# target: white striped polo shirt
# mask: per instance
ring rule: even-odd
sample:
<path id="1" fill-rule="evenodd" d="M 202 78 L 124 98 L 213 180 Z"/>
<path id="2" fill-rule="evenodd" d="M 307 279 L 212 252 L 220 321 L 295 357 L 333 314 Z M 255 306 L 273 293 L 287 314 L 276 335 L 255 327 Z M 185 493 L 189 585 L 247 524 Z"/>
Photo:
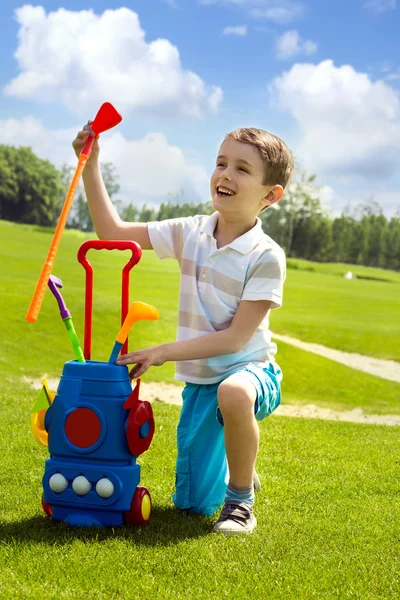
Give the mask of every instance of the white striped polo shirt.
<path id="1" fill-rule="evenodd" d="M 208 216 L 200 215 L 148 223 L 149 236 L 153 247 L 160 259 L 171 257 L 179 261 L 181 272 L 177 340 L 182 341 L 223 330 L 229 327 L 241 300 L 272 300 L 272 308 L 279 308 L 282 304 L 282 291 L 286 273 L 285 256 L 283 250 L 262 230 L 260 218 L 253 228 L 227 245 L 218 249 L 213 235 L 218 219 L 218 212 Z M 272 361 L 277 350 L 276 344 L 271 342 L 268 313 L 249 342 L 239 352 L 203 359 L 176 362 L 175 379 L 191 383 L 204 384 L 216 383 L 250 363 L 264 368 Z"/>

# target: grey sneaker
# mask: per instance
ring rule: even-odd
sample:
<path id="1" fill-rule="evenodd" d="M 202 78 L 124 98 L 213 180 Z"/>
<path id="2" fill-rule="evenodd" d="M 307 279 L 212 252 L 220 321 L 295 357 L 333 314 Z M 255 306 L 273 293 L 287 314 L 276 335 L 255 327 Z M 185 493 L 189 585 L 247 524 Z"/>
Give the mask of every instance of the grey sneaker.
<path id="1" fill-rule="evenodd" d="M 213 526 L 213 531 L 222 533 L 226 535 L 245 535 L 251 533 L 256 526 L 257 522 L 250 505 L 235 499 L 230 499 L 225 502 L 217 523 Z"/>
<path id="2" fill-rule="evenodd" d="M 254 471 L 253 476 L 253 480 L 254 490 L 257 491 L 261 490 L 261 482 L 258 475 L 256 471 Z"/>

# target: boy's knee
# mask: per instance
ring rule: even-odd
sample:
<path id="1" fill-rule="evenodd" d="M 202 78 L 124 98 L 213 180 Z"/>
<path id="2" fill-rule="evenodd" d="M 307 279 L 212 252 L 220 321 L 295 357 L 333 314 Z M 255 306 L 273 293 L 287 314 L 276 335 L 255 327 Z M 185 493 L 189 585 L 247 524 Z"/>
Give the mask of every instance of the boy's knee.
<path id="1" fill-rule="evenodd" d="M 246 413 L 250 414 L 254 414 L 254 406 L 256 399 L 256 391 L 254 386 L 249 380 L 233 375 L 222 382 L 218 388 L 218 405 L 224 419 L 229 418 L 242 418 Z"/>

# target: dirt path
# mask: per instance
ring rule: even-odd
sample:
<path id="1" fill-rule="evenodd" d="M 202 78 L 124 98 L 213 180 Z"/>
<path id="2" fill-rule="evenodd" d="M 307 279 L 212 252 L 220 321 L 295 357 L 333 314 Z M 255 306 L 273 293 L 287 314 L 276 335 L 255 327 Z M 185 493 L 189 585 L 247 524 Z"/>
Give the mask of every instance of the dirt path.
<path id="1" fill-rule="evenodd" d="M 394 426 L 400 426 L 400 416 L 394 415 L 366 415 L 360 407 L 350 411 L 340 412 L 310 404 L 302 406 L 286 405 L 282 405 L 273 413 L 278 416 L 295 417 L 312 418 L 359 423 L 380 424 Z M 182 387 L 171 384 L 159 383 L 143 383 L 143 397 L 150 401 L 160 401 L 178 405 L 182 405 L 181 396 Z"/>
<path id="2" fill-rule="evenodd" d="M 400 426 L 400 416 L 394 415 L 367 415 L 363 413 L 362 409 L 357 408 L 350 411 L 340 412 L 323 408 L 311 404 L 303 406 L 282 405 L 275 411 L 274 415 L 278 416 L 311 418 L 358 423 L 377 424 L 391 426 Z M 182 405 L 181 394 L 182 386 L 178 386 L 173 384 L 154 382 L 151 383 L 141 382 L 141 398 L 153 402 L 163 402 L 178 405 Z M 34 389 L 40 389 L 42 386 L 41 379 L 35 380 L 24 377 L 24 382 L 29 384 Z M 58 379 L 47 378 L 50 389 L 55 391 L 58 386 Z"/>
<path id="3" fill-rule="evenodd" d="M 286 335 L 272 334 L 274 339 L 284 342 L 304 350 L 311 352 L 340 363 L 352 368 L 383 378 L 400 383 L 400 363 L 393 361 L 374 358 L 354 353 L 345 352 L 329 348 L 319 344 L 303 342 L 295 338 Z"/>
<path id="4" fill-rule="evenodd" d="M 303 342 L 289 336 L 273 334 L 273 338 L 340 363 L 352 368 L 393 381 L 400 383 L 400 364 L 393 361 L 378 359 L 354 353 L 343 352 L 329 348 L 319 344 Z M 280 406 L 274 414 L 278 416 L 312 418 L 360 423 L 365 423 L 395 426 L 400 426 L 400 416 L 394 415 L 366 415 L 360 407 L 349 411 L 339 412 L 310 404 L 302 406 L 286 405 Z M 158 401 L 177 405 L 181 405 L 181 391 L 183 386 L 165 383 L 143 383 L 141 389 L 142 398 L 151 401 Z M 24 381 L 36 390 L 42 387 L 41 380 L 34 380 L 24 377 Z M 58 380 L 47 379 L 51 390 L 57 390 Z"/>

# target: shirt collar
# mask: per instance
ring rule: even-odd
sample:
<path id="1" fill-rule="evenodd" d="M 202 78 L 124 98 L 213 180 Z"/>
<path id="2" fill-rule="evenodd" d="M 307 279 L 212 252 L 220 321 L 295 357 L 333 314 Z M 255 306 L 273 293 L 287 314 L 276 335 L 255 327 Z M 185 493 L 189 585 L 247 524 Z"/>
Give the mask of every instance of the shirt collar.
<path id="1" fill-rule="evenodd" d="M 262 228 L 261 220 L 257 217 L 256 223 L 252 229 L 234 240 L 226 246 L 235 250 L 242 254 L 246 254 L 250 252 L 262 238 L 264 234 Z M 213 237 L 214 232 L 218 219 L 218 212 L 215 212 L 206 219 L 199 232 L 205 233 L 211 237 Z"/>

